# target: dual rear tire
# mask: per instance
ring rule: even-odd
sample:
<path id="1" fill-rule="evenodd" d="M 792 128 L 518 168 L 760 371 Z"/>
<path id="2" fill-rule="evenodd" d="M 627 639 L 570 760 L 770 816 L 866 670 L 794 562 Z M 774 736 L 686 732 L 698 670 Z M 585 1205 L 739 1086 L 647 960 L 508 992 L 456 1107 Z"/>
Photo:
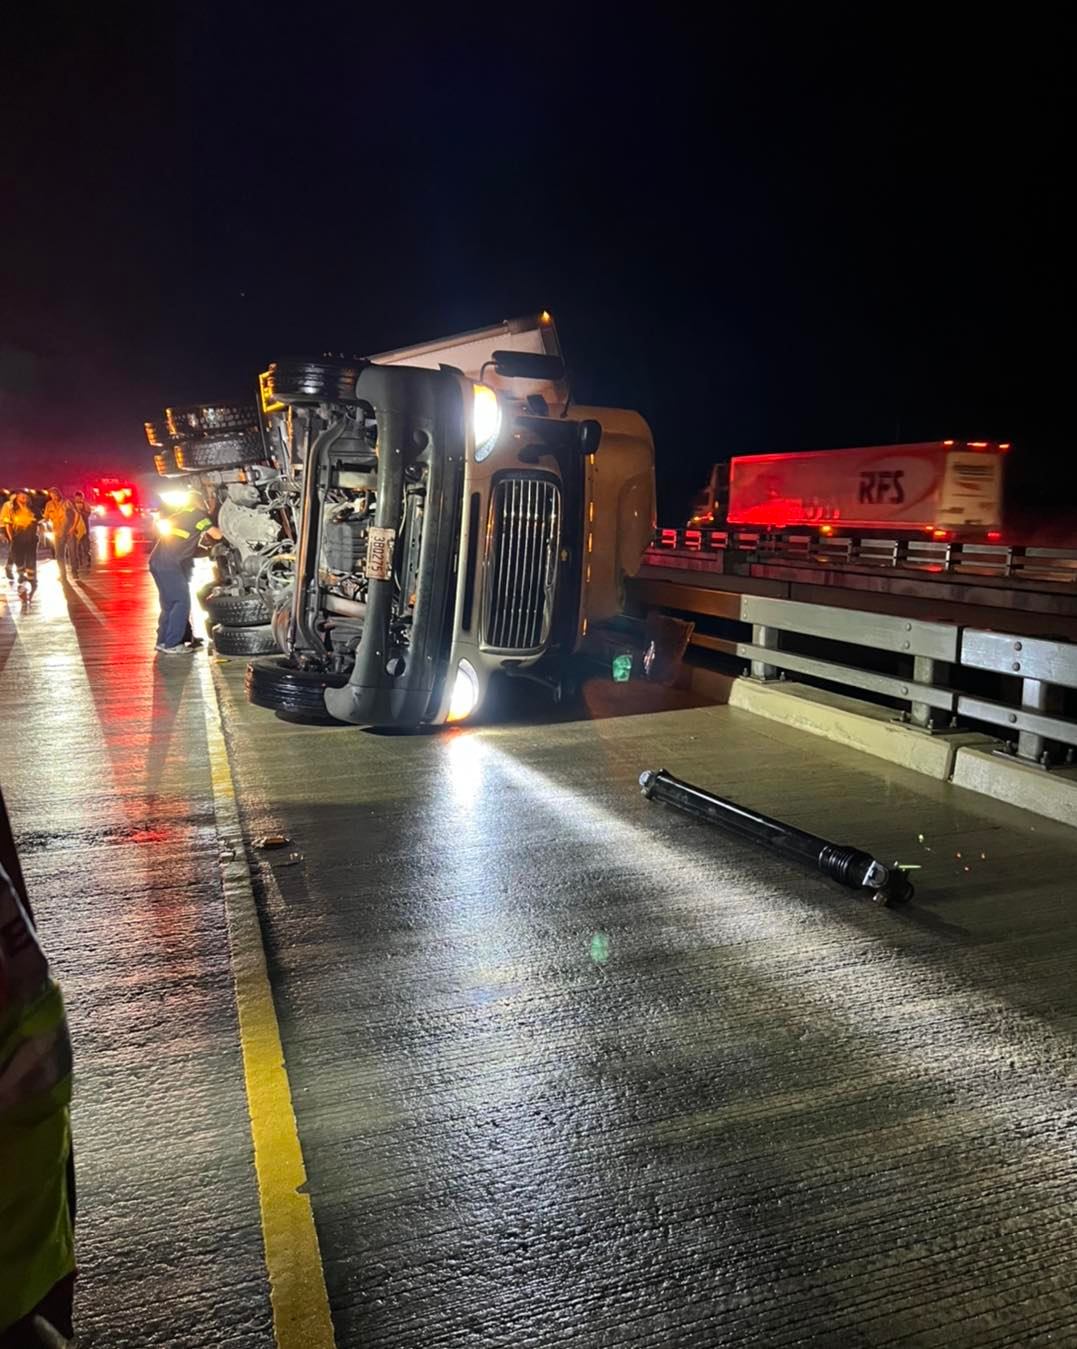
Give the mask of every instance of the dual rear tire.
<path id="1" fill-rule="evenodd" d="M 205 598 L 204 605 L 210 623 L 231 628 L 239 628 L 261 626 L 271 624 L 273 614 L 259 595 L 235 594 L 222 591 L 214 591 Z"/>
<path id="2" fill-rule="evenodd" d="M 272 626 L 266 624 L 241 627 L 231 626 L 216 622 L 211 628 L 210 633 L 215 651 L 221 655 L 262 655 L 279 651 Z"/>
<path id="3" fill-rule="evenodd" d="M 347 682 L 347 675 L 300 669 L 285 655 L 261 655 L 250 661 L 247 668 L 245 683 L 248 702 L 272 711 L 285 719 L 325 725 L 343 724 L 329 714 L 324 703 L 325 689 L 343 687 Z"/>

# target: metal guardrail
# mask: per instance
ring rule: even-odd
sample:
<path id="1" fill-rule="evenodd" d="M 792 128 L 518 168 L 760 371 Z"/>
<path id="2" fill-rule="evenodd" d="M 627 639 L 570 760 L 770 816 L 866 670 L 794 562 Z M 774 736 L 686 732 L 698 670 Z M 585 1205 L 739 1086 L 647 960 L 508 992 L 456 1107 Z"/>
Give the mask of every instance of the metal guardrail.
<path id="1" fill-rule="evenodd" d="M 1046 548 L 1009 545 L 1000 542 L 974 543 L 935 537 L 927 532 L 921 537 L 886 538 L 868 534 L 827 534 L 815 532 L 677 527 L 658 530 L 646 560 L 652 565 L 661 565 L 662 554 L 679 553 L 711 555 L 718 561 L 732 560 L 748 563 L 807 563 L 820 566 L 839 564 L 960 576 L 984 576 L 1077 584 L 1077 548 Z"/>
<path id="2" fill-rule="evenodd" d="M 954 712 L 955 694 L 934 682 L 943 674 L 940 665 L 956 660 L 960 630 L 953 625 L 899 618 L 889 615 L 747 595 L 741 601 L 740 621 L 752 624 L 753 642 L 736 644 L 736 654 L 750 660 L 753 677 L 764 679 L 773 678 L 780 668 L 910 702 L 910 715 L 913 722 L 926 728 L 932 725 L 934 711 Z M 783 631 L 855 646 L 864 646 L 913 658 L 911 677 L 901 678 L 780 650 L 780 635 Z"/>
<path id="3" fill-rule="evenodd" d="M 1063 689 L 1077 689 L 1077 646 L 1069 644 L 967 628 L 962 634 L 960 659 L 962 666 L 1019 677 L 1021 684 L 1020 708 L 985 699 L 962 695 L 958 699 L 958 716 L 1018 730 L 1018 757 L 1046 764 L 1050 761 L 1049 742 L 1077 746 L 1077 723 L 1052 714 L 1060 710 Z"/>
<path id="4" fill-rule="evenodd" d="M 933 621 L 921 621 L 872 612 L 747 594 L 740 596 L 736 620 L 751 627 L 751 641 L 715 637 L 704 633 L 692 636 L 695 644 L 748 661 L 751 677 L 764 682 L 784 677 L 785 671 L 908 704 L 900 719 L 930 733 L 957 729 L 961 723 L 983 723 L 1017 732 L 1016 757 L 1048 768 L 1064 757 L 1071 762 L 1077 743 L 1077 722 L 1061 715 L 1065 690 L 1077 690 L 1077 644 L 1025 637 Z M 838 657 L 860 648 L 889 654 L 894 674 L 783 647 L 786 634 L 838 644 Z M 963 691 L 965 671 L 987 672 L 1010 678 L 999 682 L 1000 698 L 994 699 Z M 1003 701 L 1008 685 L 1018 690 L 1012 701 Z"/>

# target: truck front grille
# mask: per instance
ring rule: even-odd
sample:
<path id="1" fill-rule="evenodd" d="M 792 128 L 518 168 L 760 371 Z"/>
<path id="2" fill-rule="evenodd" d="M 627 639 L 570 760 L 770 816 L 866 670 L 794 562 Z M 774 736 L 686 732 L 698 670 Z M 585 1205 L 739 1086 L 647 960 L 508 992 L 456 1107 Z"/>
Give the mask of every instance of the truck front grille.
<path id="1" fill-rule="evenodd" d="M 559 484 L 548 476 L 504 477 L 495 484 L 491 502 L 484 563 L 483 637 L 486 645 L 499 650 L 532 651 L 546 643 L 551 623 L 561 528 L 561 494 Z"/>

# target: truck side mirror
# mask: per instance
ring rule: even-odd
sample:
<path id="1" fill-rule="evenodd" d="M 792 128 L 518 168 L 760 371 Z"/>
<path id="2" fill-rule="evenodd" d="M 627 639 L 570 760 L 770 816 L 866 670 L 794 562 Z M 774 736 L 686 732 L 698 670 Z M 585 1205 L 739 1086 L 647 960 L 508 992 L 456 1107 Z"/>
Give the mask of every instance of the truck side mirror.
<path id="1" fill-rule="evenodd" d="M 579 424 L 577 435 L 578 445 L 580 453 L 588 456 L 596 453 L 600 444 L 602 432 L 601 424 L 597 420 L 591 419 L 586 419 Z"/>
<path id="2" fill-rule="evenodd" d="M 505 350 L 495 350 L 491 357 L 496 373 L 505 378 L 521 378 L 557 382 L 564 378 L 565 372 L 564 364 L 560 357 L 548 354 Z"/>

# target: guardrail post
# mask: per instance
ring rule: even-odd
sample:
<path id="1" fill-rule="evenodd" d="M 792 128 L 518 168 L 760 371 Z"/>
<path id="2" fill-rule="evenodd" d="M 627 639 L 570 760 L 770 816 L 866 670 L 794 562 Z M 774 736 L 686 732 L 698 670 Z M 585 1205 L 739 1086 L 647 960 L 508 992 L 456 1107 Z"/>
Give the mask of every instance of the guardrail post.
<path id="1" fill-rule="evenodd" d="M 1034 712 L 1046 713 L 1056 710 L 1058 703 L 1058 691 L 1049 684 L 1039 679 L 1025 678 L 1022 682 L 1021 702 L 1023 709 Z M 1020 730 L 1018 736 L 1017 754 L 1019 758 L 1032 762 L 1045 762 L 1046 742 L 1043 735 L 1030 731 Z"/>
<path id="2" fill-rule="evenodd" d="M 778 650 L 780 630 L 774 627 L 760 624 L 752 624 L 752 640 L 754 645 Z M 752 660 L 750 664 L 750 672 L 753 679 L 764 681 L 776 680 L 779 676 L 779 671 L 777 667 L 760 660 Z"/>
<path id="3" fill-rule="evenodd" d="M 947 663 L 923 656 L 915 656 L 913 664 L 913 681 L 918 684 L 934 686 L 938 682 L 946 678 L 948 674 Z M 913 701 L 910 705 L 910 720 L 912 725 L 927 730 L 934 730 L 934 710 L 929 704 Z"/>

